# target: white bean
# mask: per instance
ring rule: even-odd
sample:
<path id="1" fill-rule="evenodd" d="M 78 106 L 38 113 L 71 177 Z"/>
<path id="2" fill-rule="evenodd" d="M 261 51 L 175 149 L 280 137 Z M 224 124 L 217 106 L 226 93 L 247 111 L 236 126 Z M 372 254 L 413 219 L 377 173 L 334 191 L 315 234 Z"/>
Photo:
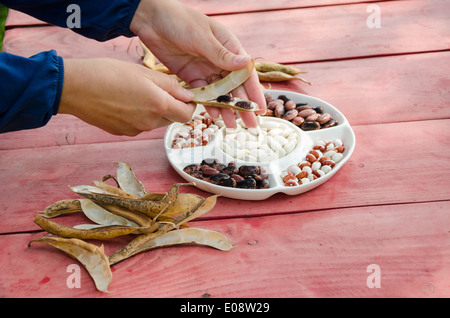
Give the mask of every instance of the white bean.
<path id="1" fill-rule="evenodd" d="M 325 165 L 321 167 L 320 170 L 322 170 L 325 174 L 329 173 L 332 169 L 331 166 L 327 165 Z"/>
<path id="2" fill-rule="evenodd" d="M 309 174 L 313 173 L 312 172 L 312 168 L 308 166 L 304 166 L 302 169 L 302 171 L 307 172 Z"/>
<path id="3" fill-rule="evenodd" d="M 278 136 L 273 136 L 274 141 L 275 140 L 282 146 L 286 145 L 288 142 L 288 140 L 284 137 L 280 135 L 276 135 Z"/>
<path id="4" fill-rule="evenodd" d="M 208 127 L 212 129 L 213 129 L 213 130 L 215 133 L 218 129 L 219 131 L 219 126 L 215 124 L 212 124 Z"/>
<path id="5" fill-rule="evenodd" d="M 342 160 L 343 156 L 343 154 L 341 153 L 337 153 L 333 155 L 331 159 L 336 163 Z"/>
<path id="6" fill-rule="evenodd" d="M 259 148 L 259 143 L 255 141 L 256 142 L 248 141 L 243 144 L 243 145 L 246 149 L 250 149 L 250 150 Z"/>
<path id="7" fill-rule="evenodd" d="M 333 142 L 333 143 L 335 146 L 336 147 L 344 146 L 343 145 L 343 141 L 340 139 L 335 139 Z"/>
<path id="8" fill-rule="evenodd" d="M 328 150 L 330 151 L 326 151 L 323 155 L 324 156 L 330 157 L 331 158 L 334 154 L 338 153 L 334 150 Z"/>
<path id="9" fill-rule="evenodd" d="M 300 180 L 302 184 L 305 184 L 310 182 L 311 180 L 308 178 L 303 178 Z"/>
<path id="10" fill-rule="evenodd" d="M 315 146 L 325 146 L 326 144 L 327 143 L 323 140 L 317 139 L 319 140 L 315 140 L 314 143 Z"/>
<path id="11" fill-rule="evenodd" d="M 312 163 L 311 169 L 314 171 L 315 171 L 321 168 L 321 163 L 318 161 L 316 161 Z"/>
<path id="12" fill-rule="evenodd" d="M 279 126 L 280 125 L 276 122 L 272 121 L 262 121 L 260 124 L 260 128 L 271 129 L 278 128 Z"/>
<path id="13" fill-rule="evenodd" d="M 286 152 L 286 154 L 288 154 L 292 152 L 295 148 L 296 147 L 296 143 L 291 141 L 289 142 L 285 145 L 283 147 Z"/>
<path id="14" fill-rule="evenodd" d="M 295 165 L 292 165 L 288 167 L 288 170 L 294 173 L 294 175 L 299 175 L 297 174 L 301 173 L 301 170 L 299 166 Z"/>
<path id="15" fill-rule="evenodd" d="M 244 144 L 247 139 L 247 134 L 243 131 L 239 131 L 241 132 L 237 133 L 236 139 L 240 144 Z"/>

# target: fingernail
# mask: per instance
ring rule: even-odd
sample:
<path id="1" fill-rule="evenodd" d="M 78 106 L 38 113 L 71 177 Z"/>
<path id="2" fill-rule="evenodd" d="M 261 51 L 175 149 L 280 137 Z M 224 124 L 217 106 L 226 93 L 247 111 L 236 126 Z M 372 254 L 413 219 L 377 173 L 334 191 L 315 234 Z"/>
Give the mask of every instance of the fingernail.
<path id="1" fill-rule="evenodd" d="M 250 62 L 250 56 L 248 55 L 237 55 L 236 57 L 235 55 L 234 62 L 237 64 L 242 64 Z"/>
<path id="2" fill-rule="evenodd" d="M 184 94 L 189 101 L 193 100 L 194 96 L 194 93 L 191 91 L 187 89 L 184 89 Z"/>

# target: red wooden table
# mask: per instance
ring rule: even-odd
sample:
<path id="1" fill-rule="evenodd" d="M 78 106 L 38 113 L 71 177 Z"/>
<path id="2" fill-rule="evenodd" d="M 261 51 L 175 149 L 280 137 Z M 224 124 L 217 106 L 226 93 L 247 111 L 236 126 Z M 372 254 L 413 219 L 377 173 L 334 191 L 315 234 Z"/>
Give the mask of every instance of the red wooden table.
<path id="1" fill-rule="evenodd" d="M 316 189 L 298 196 L 275 195 L 264 201 L 241 201 L 221 197 L 212 211 L 195 221 L 191 225 L 223 232 L 236 247 L 227 252 L 196 246 L 164 248 L 141 254 L 113 266 L 112 294 L 98 292 L 87 272 L 82 271 L 81 288 L 67 288 L 67 267 L 75 262 L 59 251 L 48 246 L 26 247 L 30 239 L 42 236 L 43 231 L 32 222 L 36 213 L 57 200 L 75 197 L 67 185 L 86 184 L 109 173 L 114 175 L 117 161 L 128 161 L 148 190 L 165 193 L 173 183 L 184 181 L 171 167 L 167 161 L 162 140 L 165 128 L 145 133 L 133 138 L 112 136 L 73 117 L 58 114 L 44 128 L 0 135 L 0 297 L 187 297 L 191 298 L 264 297 L 450 297 L 450 2 L 446 0 L 364 1 L 353 0 L 257 1 L 183 0 L 232 29 L 252 56 L 297 66 L 306 72 L 312 86 L 299 83 L 272 84 L 272 88 L 308 94 L 330 102 L 346 115 L 356 134 L 356 148 L 351 158 L 331 180 Z M 68 30 L 49 25 L 12 10 L 8 18 L 3 50 L 27 57 L 44 50 L 56 49 L 62 57 L 110 57 L 141 64 L 137 39 L 119 38 L 103 43 L 84 38 Z M 370 27 L 367 22 L 373 12 L 370 5 L 375 5 L 381 12 L 380 28 Z M 367 285 L 374 264 L 379 270 L 380 288 Z M 206 196 L 210 194 L 194 188 L 183 190 Z"/>

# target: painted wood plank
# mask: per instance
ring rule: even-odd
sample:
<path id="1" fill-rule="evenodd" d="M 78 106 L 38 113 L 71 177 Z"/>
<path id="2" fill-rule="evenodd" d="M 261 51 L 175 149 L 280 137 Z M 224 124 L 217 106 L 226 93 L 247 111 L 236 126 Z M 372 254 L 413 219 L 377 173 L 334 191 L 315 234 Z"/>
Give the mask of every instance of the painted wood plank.
<path id="1" fill-rule="evenodd" d="M 180 0 L 184 3 L 199 11 L 208 15 L 229 14 L 243 12 L 259 11 L 285 9 L 331 5 L 340 5 L 352 3 L 358 3 L 362 0 L 309 0 L 305 1 L 289 0 L 277 0 L 261 1 L 253 0 L 241 1 L 235 0 L 227 2 L 215 0 L 211 1 L 193 0 Z M 48 24 L 45 22 L 37 19 L 29 15 L 16 10 L 10 10 L 6 24 L 10 28 L 20 26 L 31 25 Z M 380 0 L 369 0 L 363 2 L 376 2 Z"/>
<path id="2" fill-rule="evenodd" d="M 152 131 L 142 133 L 133 137 L 112 135 L 94 126 L 92 126 L 73 116 L 62 114 L 53 117 L 49 123 L 45 126 L 37 129 L 12 132 L 1 134 L 0 139 L 0 150 L 10 149 L 27 148 L 55 146 L 94 143 L 112 142 L 153 139 L 163 139 L 166 127 L 159 128 Z"/>
<path id="3" fill-rule="evenodd" d="M 433 53 L 415 54 L 346 60 L 316 63 L 294 64 L 298 68 L 308 72 L 302 76 L 312 82 L 311 86 L 295 81 L 287 83 L 262 83 L 266 88 L 286 90 L 314 96 L 330 103 L 342 111 L 352 125 L 361 125 L 450 118 L 450 76 L 446 70 L 450 68 L 450 51 Z"/>
<path id="4" fill-rule="evenodd" d="M 450 118 L 450 77 L 446 65 L 450 66 L 450 52 L 418 54 L 314 63 L 296 64 L 299 68 L 309 72 L 303 76 L 312 82 L 312 86 L 297 82 L 279 84 L 273 83 L 263 85 L 269 88 L 292 91 L 314 96 L 331 103 L 344 113 L 352 125 L 359 125 Z M 134 138 L 114 136 L 67 115 L 57 115 L 44 127 L 39 129 L 8 133 L 0 135 L 0 149 L 12 149 L 63 145 L 162 138 L 165 128 L 141 134 Z"/>
<path id="5" fill-rule="evenodd" d="M 449 211 L 450 201 L 350 208 L 288 215 L 191 222 L 192 226 L 218 231 L 226 235 L 235 246 L 232 250 L 225 252 L 197 246 L 174 247 L 155 250 L 141 254 L 113 266 L 113 278 L 109 294 L 98 292 L 88 274 L 81 267 L 80 288 L 69 289 L 65 283 L 72 272 L 67 272 L 68 266 L 77 262 L 55 248 L 37 243 L 27 246 L 30 239 L 41 237 L 41 233 L 5 235 L 0 236 L 0 252 L 4 257 L 0 258 L 0 297 L 94 297 L 113 298 L 136 297 L 237 298 L 256 297 L 264 298 L 293 297 L 412 297 L 416 298 L 447 297 L 450 293 L 449 279 L 450 245 L 448 230 L 450 225 Z M 380 288 L 368 288 L 367 281 L 373 272 L 369 269 L 372 264 L 379 266 Z M 120 248 L 123 242 L 116 241 L 104 242 L 107 255 Z"/>
<path id="6" fill-rule="evenodd" d="M 106 57 L 119 59 L 137 63 L 143 62 L 141 60 L 142 50 L 138 38 L 128 38 L 123 36 L 104 42 L 99 42 L 95 40 L 86 38 L 70 30 L 52 26 L 40 26 L 42 27 L 22 28 L 17 28 L 11 29 L 5 32 L 5 41 L 3 47 L 3 51 L 14 54 L 28 57 L 43 51 L 55 49 L 59 55 L 65 58 L 93 58 Z"/>
<path id="7" fill-rule="evenodd" d="M 449 134 L 450 120 L 433 120 L 427 121 L 361 126 L 354 127 L 356 138 L 356 148 L 351 158 L 332 179 L 319 187 L 302 195 L 292 196 L 277 194 L 265 201 L 242 201 L 221 197 L 214 209 L 203 218 L 226 218 L 238 216 L 253 216 L 312 211 L 323 209 L 442 200 L 448 200 L 450 184 L 449 174 L 450 144 Z M 126 161 L 131 164 L 136 174 L 150 192 L 167 192 L 172 184 L 185 181 L 171 167 L 166 157 L 162 140 L 149 140 L 12 150 L 0 151 L 0 213 L 5 216 L 0 224 L 0 233 L 10 233 L 34 230 L 39 229 L 32 221 L 37 212 L 58 200 L 79 197 L 69 189 L 68 185 L 89 184 L 107 174 L 115 174 L 117 168 L 115 162 Z M 210 194 L 192 187 L 183 187 L 181 191 L 196 193 L 206 197 Z"/>
<path id="8" fill-rule="evenodd" d="M 284 9 L 304 8 L 326 6 L 334 6 L 365 2 L 378 2 L 378 0 L 370 0 L 366 1 L 356 0 L 304 0 L 300 1 L 296 0 L 271 0 L 267 1 L 249 0 L 244 1 L 234 0 L 224 2 L 219 0 L 206 1 L 202 0 L 182 0 L 180 1 L 194 8 L 199 11 L 209 15 L 225 14 L 229 14 L 243 12 L 264 11 L 268 11 Z"/>
<path id="9" fill-rule="evenodd" d="M 381 15 L 381 28 L 369 28 L 366 23 L 369 16 L 366 3 L 343 6 L 299 9 L 274 12 L 263 12 L 234 15 L 218 16 L 218 20 L 229 27 L 240 39 L 249 54 L 282 63 L 304 62 L 367 56 L 398 54 L 437 50 L 448 50 L 450 46 L 450 36 L 448 32 L 450 18 L 449 1 L 392 1 L 379 3 Z"/>
<path id="10" fill-rule="evenodd" d="M 392 1 L 379 3 L 382 14 L 382 28 L 368 28 L 366 22 L 369 15 L 366 11 L 367 3 L 339 6 L 298 9 L 216 16 L 217 20 L 230 28 L 240 39 L 249 54 L 255 57 L 263 57 L 269 60 L 284 63 L 294 63 L 382 55 L 398 54 L 429 51 L 446 50 L 450 49 L 450 36 L 448 32 L 450 17 L 449 3 L 443 0 L 433 1 Z M 62 57 L 93 57 L 104 56 L 136 61 L 138 57 L 135 51 L 137 43 L 129 39 L 119 38 L 103 43 L 99 43 L 93 40 L 85 39 L 69 30 L 55 27 L 36 27 L 32 28 L 17 28 L 6 31 L 3 50 L 15 54 L 28 56 L 44 50 L 57 49 Z"/>

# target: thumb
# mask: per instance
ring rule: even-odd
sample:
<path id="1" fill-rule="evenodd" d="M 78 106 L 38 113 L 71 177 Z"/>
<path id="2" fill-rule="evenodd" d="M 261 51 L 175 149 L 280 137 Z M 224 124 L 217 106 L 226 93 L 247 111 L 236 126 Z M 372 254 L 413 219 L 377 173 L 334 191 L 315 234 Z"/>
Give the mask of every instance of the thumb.
<path id="1" fill-rule="evenodd" d="M 230 51 L 225 47 L 216 39 L 212 40 L 209 46 L 205 48 L 203 53 L 206 58 L 213 64 L 219 68 L 223 70 L 230 71 L 240 70 L 246 66 L 250 63 L 251 57 L 246 54 L 236 54 Z"/>

